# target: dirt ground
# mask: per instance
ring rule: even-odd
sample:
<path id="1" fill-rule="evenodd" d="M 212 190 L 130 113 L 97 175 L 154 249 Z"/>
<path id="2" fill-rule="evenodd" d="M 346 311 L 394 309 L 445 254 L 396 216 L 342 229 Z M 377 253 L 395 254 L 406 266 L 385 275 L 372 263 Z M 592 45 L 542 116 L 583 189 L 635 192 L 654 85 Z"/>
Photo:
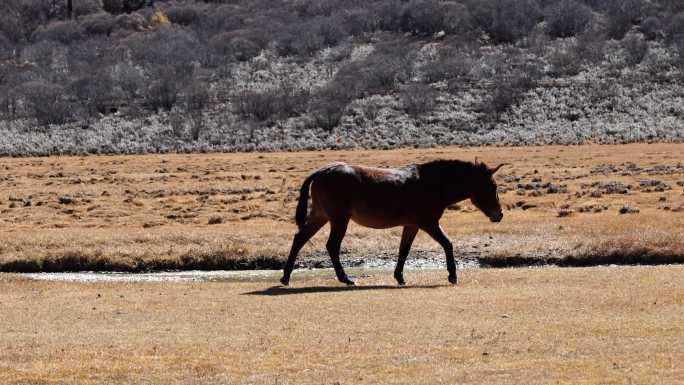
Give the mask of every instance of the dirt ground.
<path id="1" fill-rule="evenodd" d="M 406 288 L 396 286 L 390 274 L 370 271 L 359 279 L 359 286 L 352 289 L 337 283 L 331 274 L 294 278 L 292 288 L 277 287 L 271 279 L 243 282 L 181 283 L 74 283 L 33 281 L 17 276 L 0 274 L 0 383 L 5 384 L 391 384 L 519 384 L 523 383 L 566 384 L 678 384 L 684 380 L 684 268 L 680 266 L 629 267 L 482 269 L 464 270 L 458 287 L 446 284 L 446 272 L 408 272 Z"/>
<path id="2" fill-rule="evenodd" d="M 475 258 L 501 265 L 520 259 L 600 263 L 641 262 L 684 262 L 684 241 L 680 230 L 684 228 L 684 144 L 636 144 L 618 145 L 411 149 L 387 151 L 341 151 L 252 154 L 219 154 L 21 158 L 4 158 L 0 165 L 0 271 L 81 270 L 127 270 L 205 268 L 236 268 L 257 260 L 256 267 L 279 267 L 289 248 L 295 226 L 292 220 L 299 188 L 306 175 L 333 160 L 390 167 L 441 158 L 478 159 L 489 164 L 513 163 L 496 174 L 506 214 L 502 223 L 493 225 L 467 201 L 446 212 L 441 223 L 454 242 L 458 258 Z M 373 230 L 351 225 L 343 244 L 343 261 L 352 258 L 395 258 L 402 229 Z M 324 247 L 327 231 L 326 227 L 301 251 L 303 263 L 327 260 Z M 412 251 L 441 258 L 441 248 L 424 234 L 419 234 Z"/>

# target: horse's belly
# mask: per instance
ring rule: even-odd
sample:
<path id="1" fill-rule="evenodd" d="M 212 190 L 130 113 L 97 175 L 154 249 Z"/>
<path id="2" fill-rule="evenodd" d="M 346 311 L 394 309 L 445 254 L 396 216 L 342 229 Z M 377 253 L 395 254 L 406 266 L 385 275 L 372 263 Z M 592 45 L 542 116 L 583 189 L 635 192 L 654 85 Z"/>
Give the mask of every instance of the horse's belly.
<path id="1" fill-rule="evenodd" d="M 398 216 L 390 215 L 374 215 L 366 213 L 352 212 L 351 220 L 360 225 L 367 227 L 379 229 L 383 229 L 398 226 L 401 224 L 400 218 Z"/>

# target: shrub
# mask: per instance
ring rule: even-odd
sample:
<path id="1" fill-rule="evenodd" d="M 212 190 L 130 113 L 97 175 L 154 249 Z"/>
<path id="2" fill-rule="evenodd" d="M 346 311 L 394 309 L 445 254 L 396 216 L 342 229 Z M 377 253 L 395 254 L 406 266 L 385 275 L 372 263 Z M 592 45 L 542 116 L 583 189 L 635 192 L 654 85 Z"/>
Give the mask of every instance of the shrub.
<path id="1" fill-rule="evenodd" d="M 500 114 L 506 111 L 513 105 L 527 92 L 534 87 L 541 76 L 541 72 L 536 63 L 523 63 L 517 68 L 506 70 L 499 70 L 492 80 L 493 88 L 490 99 L 483 109 L 496 117 Z"/>
<path id="2" fill-rule="evenodd" d="M 128 13 L 138 10 L 142 8 L 147 4 L 147 0 L 102 0 L 102 5 L 104 10 L 108 12 L 113 14 Z"/>
<path id="3" fill-rule="evenodd" d="M 641 62 L 648 52 L 648 44 L 645 40 L 641 34 L 635 33 L 628 33 L 622 40 L 622 45 L 624 50 L 625 56 L 625 61 L 628 65 L 633 66 L 639 64 Z"/>
<path id="4" fill-rule="evenodd" d="M 166 10 L 166 14 L 168 18 L 172 23 L 186 26 L 191 25 L 197 22 L 199 18 L 200 14 L 196 8 L 192 6 L 185 5 L 183 6 L 173 6 Z"/>
<path id="5" fill-rule="evenodd" d="M 40 124 L 45 125 L 66 123 L 70 116 L 70 110 L 65 98 L 65 93 L 63 88 L 59 85 L 43 81 L 38 80 L 26 82 L 22 86 L 22 95 L 31 114 Z"/>
<path id="6" fill-rule="evenodd" d="M 284 83 L 275 88 L 262 91 L 243 91 L 236 96 L 236 112 L 244 118 L 251 119 L 258 121 L 264 121 L 295 116 L 305 112 L 309 99 L 309 93 L 288 83 Z"/>
<path id="7" fill-rule="evenodd" d="M 62 46 L 57 43 L 45 41 L 39 41 L 24 48 L 21 53 L 22 58 L 30 62 L 34 63 L 40 68 L 44 70 L 49 70 L 53 62 L 56 50 Z"/>
<path id="8" fill-rule="evenodd" d="M 577 37 L 576 43 L 574 47 L 574 51 L 581 60 L 589 64 L 598 64 L 602 62 L 605 57 L 605 48 L 606 42 L 597 32 L 589 30 L 585 33 Z"/>
<path id="9" fill-rule="evenodd" d="M 306 22 L 297 23 L 285 29 L 280 36 L 276 37 L 276 48 L 279 55 L 284 56 L 295 56 L 306 57 L 311 56 L 324 47 L 330 47 L 338 44 L 346 34 L 344 27 L 337 18 L 317 18 Z"/>
<path id="10" fill-rule="evenodd" d="M 151 109 L 155 111 L 163 110 L 170 111 L 176 103 L 182 84 L 177 78 L 177 71 L 172 65 L 157 65 L 150 69 L 151 77 L 151 81 L 146 91 L 145 97 L 147 106 Z"/>
<path id="11" fill-rule="evenodd" d="M 244 62 L 250 60 L 255 57 L 259 55 L 261 51 L 261 47 L 257 43 L 252 40 L 242 37 L 238 37 L 231 40 L 230 42 L 232 50 L 232 55 L 236 60 Z"/>
<path id="12" fill-rule="evenodd" d="M 210 100 L 210 95 L 208 89 L 208 84 L 202 81 L 196 79 L 188 88 L 185 95 L 185 108 L 188 112 L 191 118 L 192 123 L 191 130 L 191 139 L 196 142 L 199 138 L 201 133 L 204 129 L 204 125 L 203 112 L 207 106 Z"/>
<path id="13" fill-rule="evenodd" d="M 310 106 L 310 112 L 317 126 L 327 130 L 331 130 L 338 125 L 350 100 L 348 90 L 344 87 L 334 81 L 333 83 L 321 89 L 315 94 Z"/>
<path id="14" fill-rule="evenodd" d="M 107 114 L 109 106 L 114 98 L 114 84 L 109 67 L 101 70 L 96 70 L 91 73 L 87 73 L 72 82 L 68 87 L 69 93 L 77 97 L 80 103 L 84 105 L 88 113 L 98 112 L 102 114 Z"/>
<path id="15" fill-rule="evenodd" d="M 643 14 L 643 5 L 642 0 L 611 0 L 607 2 L 607 9 L 605 13 L 607 18 L 606 23 L 606 33 L 607 37 L 617 40 L 621 40 L 632 27 L 633 25 L 638 23 Z"/>
<path id="16" fill-rule="evenodd" d="M 376 18 L 371 9 L 365 8 L 359 8 L 342 12 L 342 14 L 336 17 L 341 17 L 344 31 L 345 29 L 351 36 L 358 36 L 368 32 L 375 32 L 378 28 L 378 23 Z"/>
<path id="17" fill-rule="evenodd" d="M 0 58 L 4 59 L 9 57 L 12 56 L 12 52 L 14 51 L 14 44 L 10 40 L 4 33 L 0 32 Z"/>
<path id="18" fill-rule="evenodd" d="M 246 36 L 242 35 L 238 35 L 234 32 L 225 32 L 214 37 L 210 40 L 209 44 L 213 53 L 220 56 L 229 57 L 232 59 L 243 62 L 251 59 L 259 55 L 261 51 L 261 47 L 257 43 Z"/>
<path id="19" fill-rule="evenodd" d="M 470 71 L 473 65 L 473 60 L 466 54 L 453 51 L 442 55 L 436 60 L 427 62 L 422 66 L 423 78 L 425 82 L 432 83 L 447 80 L 457 79 L 466 77 Z"/>
<path id="20" fill-rule="evenodd" d="M 431 35 L 435 33 L 446 29 L 445 16 L 444 8 L 439 0 L 411 0 L 405 7 L 402 14 L 400 24 L 401 31 L 405 32 L 414 33 L 421 35 Z"/>
<path id="21" fill-rule="evenodd" d="M 195 66 L 194 61 L 199 56 L 198 49 L 201 45 L 194 35 L 186 31 L 172 27 L 164 27 L 150 33 L 136 34 L 125 41 L 130 50 L 132 57 L 136 63 L 144 67 L 150 73 L 156 73 L 157 79 L 162 74 L 161 78 L 169 78 L 178 83 L 180 89 L 184 88 L 186 83 L 192 78 Z"/>
<path id="22" fill-rule="evenodd" d="M 417 53 L 416 48 L 402 40 L 385 42 L 377 45 L 375 51 L 365 59 L 359 63 L 361 72 L 360 82 L 362 82 L 358 89 L 374 93 L 386 93 L 394 89 L 397 82 L 409 82 L 414 75 L 414 63 Z"/>
<path id="23" fill-rule="evenodd" d="M 585 5 L 577 2 L 576 0 L 562 0 L 546 9 L 545 16 L 547 26 L 547 30 L 550 36 L 556 38 L 560 38 L 574 36 L 583 33 L 587 29 L 591 22 L 593 17 L 591 9 Z"/>
<path id="24" fill-rule="evenodd" d="M 57 41 L 65 45 L 68 45 L 82 38 L 84 34 L 84 30 L 82 26 L 75 21 L 56 21 L 38 29 L 35 34 L 37 40 L 50 40 Z"/>
<path id="25" fill-rule="evenodd" d="M 580 71 L 582 62 L 580 57 L 579 57 L 575 46 L 565 46 L 554 50 L 549 54 L 548 61 L 551 65 L 550 75 L 554 77 L 571 76 L 577 75 Z"/>
<path id="26" fill-rule="evenodd" d="M 641 24 L 639 29 L 647 40 L 655 40 L 663 35 L 663 29 L 662 27 L 663 21 L 657 17 L 652 16 L 645 19 Z"/>
<path id="27" fill-rule="evenodd" d="M 102 5 L 100 0 L 77 0 L 73 2 L 73 12 L 74 16 L 79 17 L 94 14 L 102 10 Z"/>
<path id="28" fill-rule="evenodd" d="M 124 0 L 102 0 L 103 9 L 107 12 L 113 14 L 118 14 L 122 12 L 123 12 L 123 8 Z"/>
<path id="29" fill-rule="evenodd" d="M 675 44 L 682 41 L 684 38 L 684 12 L 681 12 L 672 17 L 666 28 L 666 34 L 667 42 L 671 44 Z"/>
<path id="30" fill-rule="evenodd" d="M 279 114 L 284 117 L 290 117 L 299 115 L 305 112 L 310 98 L 310 94 L 307 90 L 300 88 L 288 83 L 280 84 L 278 91 L 279 98 L 278 105 Z"/>
<path id="31" fill-rule="evenodd" d="M 138 13 L 133 13 L 131 14 L 124 14 L 120 15 L 115 18 L 117 29 L 125 31 L 142 31 L 149 26 L 147 19 L 142 15 Z M 160 12 L 156 12 L 155 16 L 161 13 Z M 152 19 L 154 20 L 154 16 Z"/>
<path id="32" fill-rule="evenodd" d="M 376 3 L 371 6 L 377 20 L 377 29 L 384 31 L 396 31 L 400 29 L 402 15 L 403 13 L 403 6 L 401 0 L 388 0 Z"/>
<path id="33" fill-rule="evenodd" d="M 416 118 L 420 115 L 424 114 L 433 110 L 435 106 L 437 94 L 430 86 L 422 84 L 413 84 L 403 89 L 400 95 L 400 97 L 404 111 L 412 117 Z"/>
<path id="34" fill-rule="evenodd" d="M 116 82 L 119 86 L 131 105 L 137 98 L 144 85 L 145 79 L 143 75 L 139 69 L 127 64 L 120 64 L 115 76 Z"/>
<path id="35" fill-rule="evenodd" d="M 263 121 L 271 119 L 277 113 L 277 93 L 273 90 L 261 91 L 263 92 L 253 91 L 241 91 L 236 98 L 236 111 L 240 116 L 258 121 Z"/>
<path id="36" fill-rule="evenodd" d="M 80 22 L 82 26 L 86 35 L 109 35 L 115 30 L 116 26 L 116 21 L 113 17 L 106 13 L 99 13 L 90 15 L 85 18 Z"/>
<path id="37" fill-rule="evenodd" d="M 469 0 L 470 8 L 473 19 L 473 24 L 487 33 L 494 43 L 511 43 L 516 41 L 527 35 L 534 27 L 540 19 L 542 15 L 541 9 L 538 2 L 534 0 Z"/>

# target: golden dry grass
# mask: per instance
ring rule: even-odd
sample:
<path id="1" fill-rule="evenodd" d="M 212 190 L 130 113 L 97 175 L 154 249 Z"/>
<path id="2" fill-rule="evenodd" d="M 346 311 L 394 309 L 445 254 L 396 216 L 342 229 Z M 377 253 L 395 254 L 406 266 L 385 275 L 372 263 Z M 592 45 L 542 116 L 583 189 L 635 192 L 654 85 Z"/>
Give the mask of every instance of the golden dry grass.
<path id="1" fill-rule="evenodd" d="M 468 203 L 446 213 L 441 223 L 455 242 L 457 253 L 492 260 L 511 257 L 551 259 L 573 257 L 577 259 L 607 256 L 603 262 L 618 262 L 622 258 L 684 259 L 684 242 L 680 236 L 684 223 L 684 193 L 675 182 L 684 180 L 684 144 L 634 144 L 610 146 L 597 145 L 500 148 L 455 148 L 252 154 L 221 154 L 67 157 L 4 159 L 0 168 L 0 268 L 11 271 L 86 267 L 108 269 L 231 267 L 230 262 L 261 256 L 267 261 L 280 260 L 286 255 L 295 229 L 292 219 L 300 182 L 314 169 L 335 160 L 379 166 L 394 166 L 440 158 L 480 159 L 488 163 L 509 162 L 514 165 L 498 173 L 499 184 L 513 189 L 500 195 L 507 208 L 502 224 L 492 224 Z M 344 252 L 363 257 L 395 255 L 401 229 L 378 231 L 352 225 L 343 244 Z M 559 185 L 567 184 L 568 193 L 535 195 L 517 195 L 515 185 L 531 183 L 536 178 Z M 584 185 L 604 181 L 618 181 L 635 186 L 628 194 L 609 194 L 598 197 L 575 194 L 595 190 Z M 642 179 L 656 179 L 671 184 L 671 191 L 643 193 L 638 186 Z M 326 228 L 303 249 L 302 256 L 324 252 Z M 438 246 L 421 233 L 413 249 L 442 253 Z M 598 213 L 579 213 L 580 208 L 592 205 L 606 205 L 608 210 Z M 617 214 L 623 203 L 640 208 L 639 214 Z M 559 219 L 558 212 L 566 203 L 574 213 Z M 62 196 L 73 198 L 73 203 L 59 203 Z M 524 211 L 516 203 L 537 206 Z M 213 216 L 224 223 L 208 225 Z"/>
<path id="2" fill-rule="evenodd" d="M 514 269 L 464 270 L 460 286 L 445 285 L 445 272 L 410 272 L 412 287 L 398 288 L 390 274 L 378 273 L 359 279 L 360 288 L 341 287 L 331 275 L 296 279 L 292 288 L 271 288 L 272 282 L 247 282 L 100 284 L 41 282 L 0 274 L 0 383 L 5 384 L 467 384 L 671 384 L 684 383 L 684 322 L 684 269 L 681 266 Z"/>

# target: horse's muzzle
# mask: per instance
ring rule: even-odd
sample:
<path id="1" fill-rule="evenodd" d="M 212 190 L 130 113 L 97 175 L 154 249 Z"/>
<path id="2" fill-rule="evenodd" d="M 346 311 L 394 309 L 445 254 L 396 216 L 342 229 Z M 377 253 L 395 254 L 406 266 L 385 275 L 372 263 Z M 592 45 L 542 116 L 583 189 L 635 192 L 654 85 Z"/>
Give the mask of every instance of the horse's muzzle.
<path id="1" fill-rule="evenodd" d="M 503 217 L 503 213 L 500 211 L 495 213 L 494 213 L 489 217 L 491 222 L 493 222 L 497 223 L 501 221 Z"/>

